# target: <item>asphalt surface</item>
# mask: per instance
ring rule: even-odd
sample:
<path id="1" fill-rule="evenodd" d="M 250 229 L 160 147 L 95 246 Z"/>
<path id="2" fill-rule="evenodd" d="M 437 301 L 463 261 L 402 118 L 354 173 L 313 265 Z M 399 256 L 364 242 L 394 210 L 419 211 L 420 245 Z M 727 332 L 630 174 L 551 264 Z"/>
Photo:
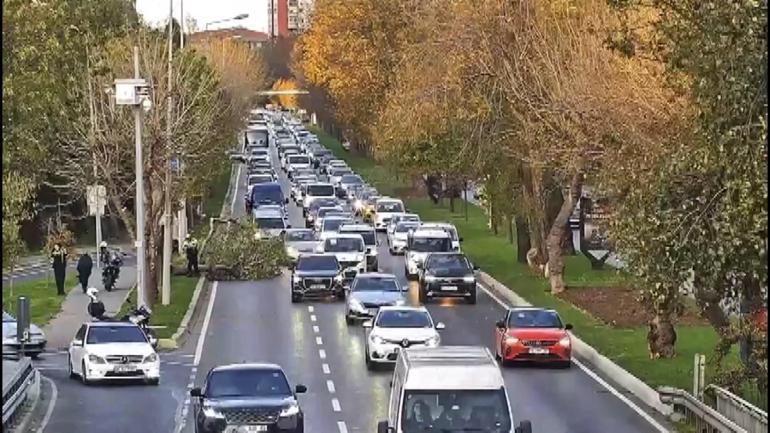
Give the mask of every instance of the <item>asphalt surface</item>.
<path id="1" fill-rule="evenodd" d="M 200 341 L 201 356 L 193 386 L 202 386 L 206 373 L 217 365 L 242 362 L 273 362 L 282 365 L 293 384 L 305 384 L 309 392 L 299 397 L 305 416 L 305 430 L 311 433 L 374 432 L 378 421 L 386 418 L 391 371 L 368 372 L 364 363 L 364 334 L 360 325 L 348 326 L 344 320 L 342 303 L 338 301 L 317 301 L 294 304 L 290 303 L 289 276 L 285 274 L 273 280 L 244 282 L 219 282 L 213 294 L 210 318 L 204 339 L 200 340 L 200 329 L 194 331 L 191 340 Z M 515 420 L 530 419 L 536 432 L 556 433 L 651 432 L 658 431 L 632 408 L 621 401 L 577 366 L 567 370 L 538 367 L 516 367 L 503 370 Z M 427 306 L 435 320 L 446 323 L 446 330 L 442 331 L 442 345 L 484 345 L 492 349 L 494 322 L 503 317 L 504 308 L 483 291 L 479 291 L 477 306 L 444 302 Z M 381 271 L 395 273 L 405 285 L 403 257 L 389 255 L 384 235 L 380 235 L 379 257 Z M 240 174 L 237 193 L 233 200 L 235 215 L 244 215 L 243 198 L 245 191 L 245 168 Z M 291 203 L 289 213 L 292 227 L 304 227 L 301 210 Z M 191 409 L 185 404 L 182 413 L 186 415 L 179 431 L 193 432 Z M 411 283 L 410 303 L 418 305 L 415 283 Z M 281 174 L 281 179 L 288 197 L 288 180 Z"/>

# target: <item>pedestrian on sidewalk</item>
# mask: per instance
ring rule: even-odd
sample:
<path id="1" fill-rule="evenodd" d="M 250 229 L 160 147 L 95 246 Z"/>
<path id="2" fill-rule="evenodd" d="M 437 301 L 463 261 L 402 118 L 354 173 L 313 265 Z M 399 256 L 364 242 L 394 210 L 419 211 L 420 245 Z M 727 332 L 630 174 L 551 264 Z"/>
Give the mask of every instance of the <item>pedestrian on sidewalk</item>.
<path id="1" fill-rule="evenodd" d="M 183 244 L 183 248 L 186 254 L 187 260 L 187 275 L 190 276 L 199 274 L 198 263 L 198 244 L 197 239 L 193 238 L 188 232 L 185 241 Z"/>
<path id="2" fill-rule="evenodd" d="M 78 278 L 82 288 L 83 293 L 86 293 L 93 265 L 93 261 L 90 255 L 84 252 L 79 259 L 77 264 Z"/>
<path id="3" fill-rule="evenodd" d="M 53 268 L 57 289 L 57 294 L 62 296 L 66 294 L 64 288 L 67 255 L 66 249 L 61 246 L 60 243 L 55 243 L 50 256 L 50 260 Z"/>

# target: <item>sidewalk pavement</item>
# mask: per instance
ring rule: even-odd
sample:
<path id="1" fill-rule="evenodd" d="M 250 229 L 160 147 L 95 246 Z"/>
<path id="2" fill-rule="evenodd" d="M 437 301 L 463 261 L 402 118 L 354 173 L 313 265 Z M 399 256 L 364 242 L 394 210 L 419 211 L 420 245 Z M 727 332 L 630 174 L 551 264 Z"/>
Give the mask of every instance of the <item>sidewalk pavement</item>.
<path id="1" fill-rule="evenodd" d="M 80 326 L 91 319 L 87 309 L 89 298 L 83 292 L 79 284 L 68 293 L 62 305 L 62 310 L 45 326 L 43 330 L 48 340 L 47 347 L 53 350 L 66 349 Z M 89 279 L 89 287 L 96 287 L 99 291 L 99 298 L 104 304 L 107 316 L 115 315 L 120 309 L 130 290 L 136 283 L 136 269 L 135 264 L 121 266 L 119 278 L 112 292 L 104 291 L 100 273 L 95 267 Z"/>

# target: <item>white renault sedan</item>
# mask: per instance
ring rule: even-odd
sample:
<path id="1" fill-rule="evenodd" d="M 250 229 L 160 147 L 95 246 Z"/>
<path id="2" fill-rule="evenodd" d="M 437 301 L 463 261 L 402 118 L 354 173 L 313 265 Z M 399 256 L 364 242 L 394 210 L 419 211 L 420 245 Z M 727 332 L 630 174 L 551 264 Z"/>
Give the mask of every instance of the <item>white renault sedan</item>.
<path id="1" fill-rule="evenodd" d="M 70 377 L 75 378 L 79 376 L 85 385 L 101 380 L 124 379 L 142 379 L 153 385 L 158 385 L 160 378 L 160 366 L 159 357 L 142 330 L 135 324 L 128 322 L 95 322 L 82 324 L 68 348 L 68 362 Z"/>
<path id="2" fill-rule="evenodd" d="M 438 347 L 441 340 L 438 330 L 446 328 L 444 324 L 440 322 L 435 324 L 428 310 L 423 306 L 418 307 L 398 306 L 382 306 L 378 311 L 373 320 L 364 322 L 362 326 L 366 329 L 365 340 L 365 361 L 368 369 L 372 370 L 379 364 L 395 363 L 400 350 L 411 347 Z"/>

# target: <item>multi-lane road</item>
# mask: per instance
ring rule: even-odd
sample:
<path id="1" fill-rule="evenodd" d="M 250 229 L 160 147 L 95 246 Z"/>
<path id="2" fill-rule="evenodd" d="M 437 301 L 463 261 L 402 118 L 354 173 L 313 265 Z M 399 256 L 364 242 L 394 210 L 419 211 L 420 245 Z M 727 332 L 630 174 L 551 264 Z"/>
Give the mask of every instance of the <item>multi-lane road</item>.
<path id="1" fill-rule="evenodd" d="M 137 385 L 84 386 L 67 378 L 65 354 L 51 354 L 42 362 L 53 367 L 43 372 L 57 385 L 58 397 L 48 423 L 46 433 L 95 432 L 128 432 L 132 431 L 190 433 L 194 431 L 189 395 L 189 388 L 202 385 L 207 371 L 218 365 L 242 362 L 270 362 L 280 364 L 294 383 L 307 385 L 308 393 L 299 396 L 305 415 L 305 430 L 310 433 L 374 432 L 378 421 L 386 418 L 391 371 L 368 372 L 364 362 L 364 333 L 360 325 L 349 326 L 345 323 L 342 303 L 338 301 L 319 301 L 291 304 L 288 273 L 271 280 L 215 283 L 200 302 L 189 337 L 180 350 L 162 354 L 162 376 L 160 387 Z M 668 431 L 665 423 L 649 409 L 638 404 L 578 362 L 569 370 L 534 367 L 507 368 L 503 371 L 515 418 L 532 420 L 534 432 L 553 433 L 627 433 Z M 504 316 L 504 305 L 482 289 L 476 306 L 445 301 L 427 306 L 435 320 L 446 323 L 441 339 L 443 345 L 483 345 L 492 348 L 494 322 Z M 411 284 L 410 303 L 417 304 L 416 287 L 404 277 L 403 257 L 389 255 L 384 237 L 380 236 L 380 269 L 398 276 L 404 284 Z M 230 204 L 235 216 L 243 216 L 243 197 L 245 193 L 245 170 L 238 169 L 235 179 L 237 188 Z M 289 215 L 293 227 L 304 227 L 301 209 L 290 204 Z M 281 181 L 288 197 L 288 180 L 281 174 Z"/>

